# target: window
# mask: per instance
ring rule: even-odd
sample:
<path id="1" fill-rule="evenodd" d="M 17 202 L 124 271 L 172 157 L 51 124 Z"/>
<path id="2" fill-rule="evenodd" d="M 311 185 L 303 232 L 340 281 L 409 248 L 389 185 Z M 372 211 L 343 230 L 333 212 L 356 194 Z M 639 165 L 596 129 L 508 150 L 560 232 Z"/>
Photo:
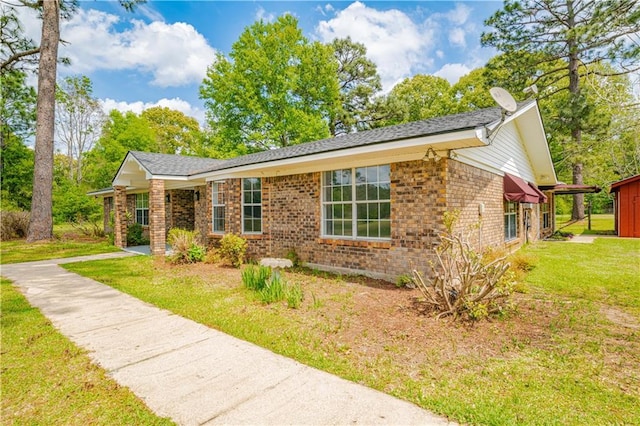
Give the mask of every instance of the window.
<path id="1" fill-rule="evenodd" d="M 505 201 L 504 204 L 504 219 L 505 237 L 505 241 L 510 241 L 516 239 L 518 235 L 518 224 L 517 217 L 518 207 L 518 203 Z"/>
<path id="2" fill-rule="evenodd" d="M 322 211 L 323 235 L 327 236 L 346 237 L 360 239 L 389 239 L 391 235 L 390 214 L 391 209 L 390 196 L 390 165 L 385 165 L 329 171 L 323 173 L 323 206 Z"/>
<path id="3" fill-rule="evenodd" d="M 550 227 L 550 208 L 549 203 L 542 203 L 541 205 L 540 203 L 541 219 L 541 229 L 546 229 Z"/>
<path id="4" fill-rule="evenodd" d="M 224 182 L 214 182 L 212 185 L 212 233 L 225 233 L 225 197 L 224 193 L 225 189 L 225 185 Z"/>
<path id="5" fill-rule="evenodd" d="M 261 193 L 261 182 L 260 178 L 245 178 L 243 181 L 243 233 L 261 233 L 262 229 Z"/>
<path id="6" fill-rule="evenodd" d="M 142 193 L 140 194 L 136 194 L 136 205 L 135 212 L 136 222 L 144 226 L 149 225 L 149 193 Z"/>

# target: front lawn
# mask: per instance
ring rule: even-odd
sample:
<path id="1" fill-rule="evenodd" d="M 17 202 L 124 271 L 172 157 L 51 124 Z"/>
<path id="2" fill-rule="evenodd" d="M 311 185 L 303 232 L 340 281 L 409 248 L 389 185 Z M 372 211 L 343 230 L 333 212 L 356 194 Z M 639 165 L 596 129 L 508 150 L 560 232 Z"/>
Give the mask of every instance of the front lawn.
<path id="1" fill-rule="evenodd" d="M 472 324 L 457 324 L 420 315 L 415 304 L 418 292 L 363 278 L 337 277 L 311 271 L 283 273 L 288 281 L 302 285 L 305 299 L 299 309 L 287 308 L 286 303 L 263 305 L 252 292 L 242 287 L 239 271 L 209 265 L 171 266 L 145 256 L 65 265 L 68 269 L 93 278 L 150 303 L 307 364 L 413 402 L 461 423 L 481 424 L 640 424 L 640 307 L 638 259 L 640 240 L 597 239 L 593 245 L 561 242 L 542 243 L 524 248 L 522 255 L 535 259 L 535 267 L 526 278 L 530 292 L 517 295 L 518 312 L 503 318 Z"/>
<path id="2" fill-rule="evenodd" d="M 13 240 L 0 242 L 0 264 L 4 264 L 71 257 L 120 251 L 121 250 L 112 245 L 104 238 L 89 238 L 81 239 L 77 238 L 71 238 L 57 239 L 52 241 L 32 243 L 28 243 L 24 240 Z"/>
<path id="3" fill-rule="evenodd" d="M 585 218 L 579 221 L 571 221 L 571 215 L 556 215 L 556 230 L 563 232 L 567 232 L 576 235 L 582 234 L 587 235 L 614 235 L 615 233 L 614 214 L 593 214 L 591 218 L 591 230 L 589 227 L 588 218 Z"/>
<path id="4" fill-rule="evenodd" d="M 36 309 L 30 306 L 25 298 L 14 288 L 9 280 L 1 279 L 1 365 L 1 412 L 2 424 L 39 425 L 86 425 L 93 424 L 116 425 L 128 424 L 151 425 L 166 425 L 174 423 L 157 417 L 131 392 L 108 377 L 106 372 L 92 363 L 86 353 L 56 331 L 50 322 Z"/>

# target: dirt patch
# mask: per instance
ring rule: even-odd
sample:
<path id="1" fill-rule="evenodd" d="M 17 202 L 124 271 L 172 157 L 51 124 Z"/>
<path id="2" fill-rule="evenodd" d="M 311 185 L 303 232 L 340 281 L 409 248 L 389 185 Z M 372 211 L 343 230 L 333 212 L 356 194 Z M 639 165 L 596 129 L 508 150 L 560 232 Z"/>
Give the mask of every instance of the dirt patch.
<path id="1" fill-rule="evenodd" d="M 615 307 L 609 306 L 601 306 L 600 312 L 610 321 L 615 324 L 628 328 L 636 330 L 640 330 L 640 323 L 632 315 L 625 312 Z"/>

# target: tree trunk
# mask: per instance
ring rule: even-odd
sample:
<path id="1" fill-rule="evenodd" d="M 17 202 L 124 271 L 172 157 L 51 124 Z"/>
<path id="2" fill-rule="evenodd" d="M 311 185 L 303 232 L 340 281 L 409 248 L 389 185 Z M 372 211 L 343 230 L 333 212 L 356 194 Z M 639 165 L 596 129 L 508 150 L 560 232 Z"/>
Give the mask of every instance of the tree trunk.
<path id="1" fill-rule="evenodd" d="M 576 148 L 580 157 L 582 146 L 581 117 L 575 116 L 581 113 L 580 103 L 582 102 L 580 98 L 579 62 L 578 51 L 578 41 L 575 34 L 570 34 L 568 38 L 569 60 L 568 64 L 569 76 L 569 88 L 571 99 L 571 120 L 572 124 L 571 135 Z M 580 220 L 584 218 L 584 194 L 574 194 L 573 199 L 572 220 Z M 580 159 L 573 164 L 573 171 L 572 178 L 573 184 L 583 185 L 583 175 L 582 173 L 583 165 Z M 569 31 L 575 31 L 576 26 L 573 5 L 573 0 L 567 0 L 568 20 Z"/>
<path id="2" fill-rule="evenodd" d="M 60 37 L 59 28 L 59 0 L 45 0 L 41 3 L 43 8 L 42 23 L 41 48 L 38 71 L 37 120 L 36 125 L 34 175 L 31 213 L 27 237 L 27 241 L 31 242 L 51 239 L 53 235 L 52 202 L 53 180 L 55 97 L 58 46 Z"/>

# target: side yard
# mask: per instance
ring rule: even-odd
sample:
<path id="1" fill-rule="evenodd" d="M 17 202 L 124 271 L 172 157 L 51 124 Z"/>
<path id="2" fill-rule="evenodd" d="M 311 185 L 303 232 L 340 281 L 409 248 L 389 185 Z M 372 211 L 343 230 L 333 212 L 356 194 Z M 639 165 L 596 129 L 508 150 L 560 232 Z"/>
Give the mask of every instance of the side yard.
<path id="1" fill-rule="evenodd" d="M 331 276 L 317 271 L 299 270 L 282 274 L 289 282 L 301 285 L 305 297 L 299 309 L 289 309 L 285 303 L 265 305 L 241 285 L 240 271 L 208 265 L 174 266 L 142 257 L 67 265 L 68 269 L 93 278 L 163 308 L 313 366 L 397 396 L 461 422 L 475 424 L 581 424 L 640 424 L 640 290 L 638 257 L 640 241 L 601 238 L 593 244 L 551 242 L 528 246 L 519 254 L 536 265 L 526 278 L 528 291 L 516 295 L 517 310 L 510 315 L 490 321 L 471 324 L 455 324 L 421 315 L 416 305 L 417 291 L 358 277 Z"/>

